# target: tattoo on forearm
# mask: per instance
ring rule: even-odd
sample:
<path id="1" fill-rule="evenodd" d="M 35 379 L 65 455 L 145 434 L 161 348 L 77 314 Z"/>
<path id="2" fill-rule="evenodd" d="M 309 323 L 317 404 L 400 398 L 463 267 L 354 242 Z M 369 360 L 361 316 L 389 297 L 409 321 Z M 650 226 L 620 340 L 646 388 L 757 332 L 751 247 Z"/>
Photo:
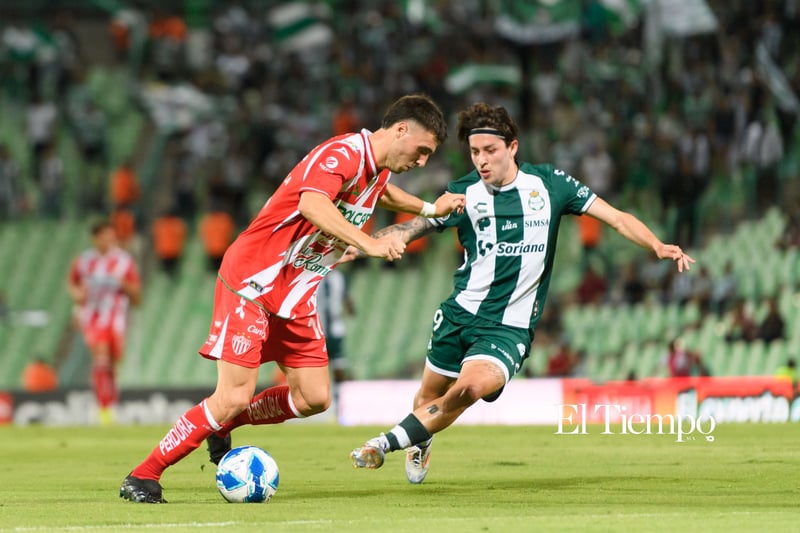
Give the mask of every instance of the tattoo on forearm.
<path id="1" fill-rule="evenodd" d="M 435 226 L 426 218 L 421 217 L 417 217 L 407 222 L 386 227 L 379 230 L 372 234 L 372 237 L 377 239 L 389 235 L 396 235 L 407 243 L 431 233 L 435 230 Z"/>
<path id="2" fill-rule="evenodd" d="M 439 407 L 435 404 L 428 407 L 427 410 L 430 414 L 434 414 L 438 412 L 439 411 Z"/>

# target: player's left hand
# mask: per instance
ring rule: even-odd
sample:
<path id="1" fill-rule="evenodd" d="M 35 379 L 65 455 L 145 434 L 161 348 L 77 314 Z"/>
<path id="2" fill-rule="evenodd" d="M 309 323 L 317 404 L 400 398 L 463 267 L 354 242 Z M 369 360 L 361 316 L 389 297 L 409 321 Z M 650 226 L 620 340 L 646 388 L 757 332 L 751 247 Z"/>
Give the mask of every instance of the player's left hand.
<path id="1" fill-rule="evenodd" d="M 656 251 L 657 255 L 660 259 L 672 259 L 677 263 L 678 271 L 681 272 L 690 270 L 690 264 L 695 263 L 695 260 L 687 254 L 677 245 L 664 244 Z"/>
<path id="2" fill-rule="evenodd" d="M 465 205 L 465 195 L 445 192 L 434 203 L 436 208 L 435 215 L 437 217 L 445 216 L 455 211 L 459 214 L 463 213 Z"/>

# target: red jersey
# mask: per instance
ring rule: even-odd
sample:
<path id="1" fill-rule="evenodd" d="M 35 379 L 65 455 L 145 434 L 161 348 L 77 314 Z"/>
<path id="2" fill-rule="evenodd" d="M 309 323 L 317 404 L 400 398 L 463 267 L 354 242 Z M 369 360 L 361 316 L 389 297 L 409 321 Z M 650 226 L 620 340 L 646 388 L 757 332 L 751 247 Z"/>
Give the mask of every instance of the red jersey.
<path id="1" fill-rule="evenodd" d="M 127 313 L 129 306 L 129 297 L 121 290 L 121 281 L 139 282 L 139 272 L 131 255 L 121 248 L 114 248 L 104 255 L 92 248 L 80 254 L 73 262 L 69 275 L 71 282 L 87 287 L 88 292 L 86 302 L 79 307 L 78 316 L 81 327 L 99 330 L 111 329 L 118 333 L 125 332 Z"/>
<path id="2" fill-rule="evenodd" d="M 295 166 L 246 230 L 242 232 L 226 252 L 219 273 L 223 281 L 241 296 L 254 301 L 279 317 L 292 319 L 315 315 L 315 295 L 319 283 L 341 258 L 347 246 L 343 241 L 323 232 L 300 214 L 298 208 L 301 194 L 307 190 L 327 195 L 346 219 L 360 228 L 368 221 L 392 174 L 387 168 L 379 172 L 368 140 L 369 130 L 360 132 L 336 136 L 317 146 Z"/>

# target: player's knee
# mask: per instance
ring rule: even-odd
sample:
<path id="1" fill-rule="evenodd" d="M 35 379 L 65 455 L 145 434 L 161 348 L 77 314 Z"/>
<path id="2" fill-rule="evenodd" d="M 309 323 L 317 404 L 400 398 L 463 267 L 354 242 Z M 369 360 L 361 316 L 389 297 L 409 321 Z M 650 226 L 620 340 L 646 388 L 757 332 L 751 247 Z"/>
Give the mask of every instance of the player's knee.
<path id="1" fill-rule="evenodd" d="M 330 393 L 327 391 L 313 391 L 313 392 L 296 395 L 293 393 L 292 398 L 296 408 L 304 416 L 309 416 L 323 412 L 329 408 L 331 401 Z"/>
<path id="2" fill-rule="evenodd" d="M 471 405 L 478 401 L 482 396 L 483 387 L 476 383 L 467 382 L 467 383 L 456 384 L 448 393 L 446 396 L 450 403 L 455 407 L 462 407 Z"/>
<path id="3" fill-rule="evenodd" d="M 244 411 L 249 405 L 252 399 L 252 394 L 248 394 L 247 391 L 237 389 L 223 394 L 215 393 L 213 401 L 217 408 L 213 410 L 220 412 L 214 413 L 217 417 L 219 422 L 224 422 L 230 420 Z"/>

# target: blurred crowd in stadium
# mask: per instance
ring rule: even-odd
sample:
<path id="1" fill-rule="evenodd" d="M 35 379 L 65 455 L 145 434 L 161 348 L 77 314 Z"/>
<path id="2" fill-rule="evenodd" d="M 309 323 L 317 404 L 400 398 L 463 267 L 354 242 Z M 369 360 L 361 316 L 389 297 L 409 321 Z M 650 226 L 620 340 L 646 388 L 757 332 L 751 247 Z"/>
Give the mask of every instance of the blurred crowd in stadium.
<path id="1" fill-rule="evenodd" d="M 777 246 L 796 247 L 800 244 L 798 137 L 797 119 L 800 82 L 800 0 L 694 0 L 617 3 L 596 0 L 551 2 L 491 0 L 278 2 L 274 1 L 143 2 L 40 2 L 10 9 L 0 22 L 0 95 L 5 109 L 17 109 L 18 124 L 4 111 L 0 131 L 0 220 L 112 214 L 124 235 L 150 244 L 157 235 L 173 240 L 159 254 L 166 269 L 208 211 L 220 215 L 215 234 L 218 249 L 243 227 L 265 196 L 304 153 L 329 135 L 376 126 L 385 104 L 406 93 L 423 92 L 432 96 L 449 116 L 469 102 L 483 100 L 507 107 L 522 127 L 520 157 L 533 161 L 550 161 L 588 184 L 594 191 L 666 229 L 665 237 L 687 248 L 699 247 L 740 219 L 756 219 L 776 205 L 786 216 L 786 230 Z M 622 262 L 603 253 L 602 235 L 592 228 L 580 228 L 583 276 L 573 295 L 555 298 L 555 304 L 619 301 L 637 303 L 656 293 L 659 301 L 698 301 L 705 311 L 728 313 L 737 297 L 730 274 L 698 268 L 698 275 L 674 279 L 648 261 Z M 131 150 L 112 150 L 120 108 L 108 109 L 108 95 L 93 91 L 88 79 L 97 71 L 123 73 L 130 99 L 127 107 L 148 118 L 138 135 L 164 138 L 163 155 L 155 169 L 142 164 L 146 154 L 133 142 Z M 470 170 L 463 150 L 451 138 L 407 189 L 422 196 L 435 196 L 449 179 Z M 162 215 L 183 220 L 158 234 Z M 667 3 L 680 13 L 658 12 Z M 549 326 L 558 337 L 557 317 Z M 71 152 L 76 164 L 63 161 Z"/>

